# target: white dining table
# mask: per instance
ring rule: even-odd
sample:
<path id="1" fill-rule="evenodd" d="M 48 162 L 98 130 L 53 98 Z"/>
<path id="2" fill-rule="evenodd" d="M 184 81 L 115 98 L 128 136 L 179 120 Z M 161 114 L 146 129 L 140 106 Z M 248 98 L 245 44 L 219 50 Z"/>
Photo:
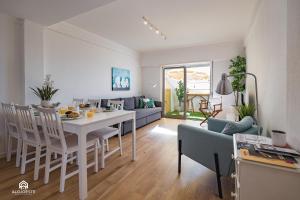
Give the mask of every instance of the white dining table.
<path id="1" fill-rule="evenodd" d="M 136 160 L 136 115 L 135 111 L 118 110 L 113 112 L 103 112 L 97 113 L 91 118 L 84 117 L 80 119 L 65 121 L 62 122 L 64 131 L 72 133 L 77 134 L 78 138 L 79 148 L 78 156 L 79 166 L 79 197 L 81 200 L 86 199 L 88 195 L 87 176 L 87 150 L 86 146 L 87 140 L 87 134 L 93 131 L 109 126 L 126 121 L 132 120 L 132 161 Z"/>

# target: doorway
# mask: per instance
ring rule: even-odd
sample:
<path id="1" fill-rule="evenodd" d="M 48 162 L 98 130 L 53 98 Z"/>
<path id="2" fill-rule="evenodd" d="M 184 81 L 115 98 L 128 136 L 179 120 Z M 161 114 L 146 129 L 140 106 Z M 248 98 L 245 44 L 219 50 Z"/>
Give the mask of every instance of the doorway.
<path id="1" fill-rule="evenodd" d="M 202 98 L 208 99 L 212 92 L 212 62 L 198 62 L 196 63 L 191 63 L 172 65 L 168 65 L 163 67 L 163 108 L 164 117 L 170 118 L 185 119 L 202 120 L 203 116 L 199 110 L 199 103 Z"/>

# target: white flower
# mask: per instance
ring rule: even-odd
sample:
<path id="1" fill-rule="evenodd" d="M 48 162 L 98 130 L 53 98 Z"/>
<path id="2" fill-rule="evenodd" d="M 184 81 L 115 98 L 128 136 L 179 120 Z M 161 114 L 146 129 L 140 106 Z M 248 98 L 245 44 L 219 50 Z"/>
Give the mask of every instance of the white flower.
<path id="1" fill-rule="evenodd" d="M 54 82 L 55 81 L 51 80 L 51 74 L 47 74 L 44 80 L 43 86 L 46 86 L 44 87 L 49 86 L 51 88 L 53 88 Z"/>

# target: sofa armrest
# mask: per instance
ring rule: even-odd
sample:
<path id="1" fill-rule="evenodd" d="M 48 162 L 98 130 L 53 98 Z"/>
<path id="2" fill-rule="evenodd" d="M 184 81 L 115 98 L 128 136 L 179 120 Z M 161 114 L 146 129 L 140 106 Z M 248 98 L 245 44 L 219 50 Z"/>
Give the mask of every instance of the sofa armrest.
<path id="1" fill-rule="evenodd" d="M 162 107 L 162 102 L 160 101 L 154 101 L 155 107 Z"/>
<path id="2" fill-rule="evenodd" d="M 240 133 L 242 134 L 248 134 L 259 135 L 259 129 L 257 125 L 253 125 L 252 127 L 243 132 Z M 260 128 L 262 132 L 262 127 L 260 127 Z"/>
<path id="3" fill-rule="evenodd" d="M 215 171 L 214 153 L 217 153 L 219 158 L 220 172 L 222 176 L 227 176 L 231 173 L 232 169 L 232 163 L 231 154 L 233 154 L 233 141 L 232 136 L 227 135 L 200 128 L 182 124 L 178 125 L 178 140 L 181 140 L 182 148 L 182 153 L 188 157 L 198 162 L 211 170 Z"/>
<path id="4" fill-rule="evenodd" d="M 209 118 L 207 123 L 208 125 L 208 130 L 209 130 L 220 133 L 224 128 L 229 121 L 227 120 L 213 118 Z"/>

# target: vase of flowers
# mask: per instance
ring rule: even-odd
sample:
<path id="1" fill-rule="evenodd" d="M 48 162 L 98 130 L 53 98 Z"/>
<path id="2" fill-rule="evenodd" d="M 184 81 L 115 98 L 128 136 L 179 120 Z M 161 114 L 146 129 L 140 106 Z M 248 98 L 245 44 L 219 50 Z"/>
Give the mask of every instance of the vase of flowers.
<path id="1" fill-rule="evenodd" d="M 59 89 L 55 89 L 53 85 L 54 83 L 55 82 L 51 80 L 51 75 L 46 75 L 46 77 L 43 83 L 42 87 L 30 88 L 37 97 L 40 98 L 41 102 L 41 106 L 44 107 L 52 107 L 51 100 L 53 96 L 57 93 Z"/>

